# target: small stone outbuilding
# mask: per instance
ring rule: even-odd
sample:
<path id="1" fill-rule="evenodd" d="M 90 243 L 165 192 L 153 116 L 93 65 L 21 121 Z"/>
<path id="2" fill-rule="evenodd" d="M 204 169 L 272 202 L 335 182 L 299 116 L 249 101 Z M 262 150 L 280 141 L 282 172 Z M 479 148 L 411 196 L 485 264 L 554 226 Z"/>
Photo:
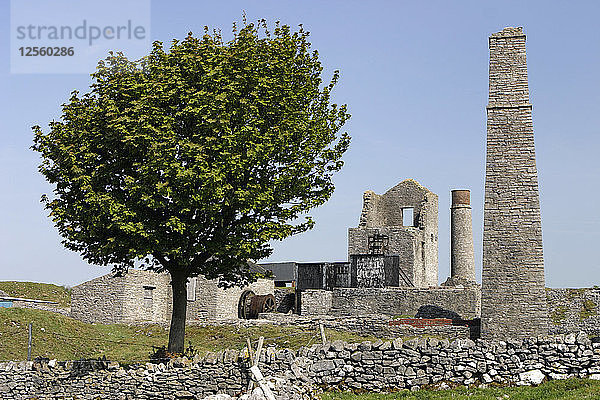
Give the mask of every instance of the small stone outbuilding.
<path id="1" fill-rule="evenodd" d="M 169 274 L 133 269 L 121 277 L 115 277 L 112 273 L 102 276 L 73 287 L 71 298 L 71 316 L 86 323 L 169 323 L 172 311 L 172 293 Z M 236 287 L 225 289 L 218 287 L 218 281 L 199 277 L 189 279 L 188 286 L 187 322 L 238 318 L 240 302 L 245 292 L 250 291 L 257 295 L 274 294 L 274 281 L 270 279 L 260 279 L 244 288 Z"/>

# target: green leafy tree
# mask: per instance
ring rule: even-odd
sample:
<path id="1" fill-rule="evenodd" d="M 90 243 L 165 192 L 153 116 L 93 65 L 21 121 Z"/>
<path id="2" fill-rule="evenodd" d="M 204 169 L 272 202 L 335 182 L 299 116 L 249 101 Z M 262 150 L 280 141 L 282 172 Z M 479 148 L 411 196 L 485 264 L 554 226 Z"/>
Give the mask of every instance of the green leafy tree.
<path id="1" fill-rule="evenodd" d="M 111 265 L 118 274 L 134 266 L 170 274 L 173 297 L 173 306 L 168 351 L 179 353 L 183 351 L 187 300 L 186 279 L 199 275 L 220 279 L 223 285 L 243 285 L 257 278 L 247 267 L 247 260 L 260 260 L 273 252 L 269 242 L 308 230 L 315 224 L 305 213 L 328 200 L 334 189 L 332 175 L 342 167 L 341 157 L 350 144 L 349 135 L 338 132 L 349 117 L 345 105 L 339 106 L 330 101 L 330 93 L 339 78 L 337 70 L 328 84 L 321 82 L 322 67 L 316 51 L 311 51 L 307 31 L 277 24 L 271 33 L 263 20 L 256 24 L 245 22 L 239 31 L 234 24 L 232 41 L 224 41 L 219 32 L 206 31 L 200 39 L 190 34 L 182 41 L 174 40 L 168 51 L 157 41 L 149 55 L 135 62 L 118 53 L 99 63 L 89 92 L 81 95 L 75 90 L 63 108 L 61 120 L 51 122 L 47 134 L 35 125 L 33 149 L 42 155 L 40 171 L 54 187 L 53 195 L 41 197 L 67 248 L 80 253 L 90 264 Z"/>

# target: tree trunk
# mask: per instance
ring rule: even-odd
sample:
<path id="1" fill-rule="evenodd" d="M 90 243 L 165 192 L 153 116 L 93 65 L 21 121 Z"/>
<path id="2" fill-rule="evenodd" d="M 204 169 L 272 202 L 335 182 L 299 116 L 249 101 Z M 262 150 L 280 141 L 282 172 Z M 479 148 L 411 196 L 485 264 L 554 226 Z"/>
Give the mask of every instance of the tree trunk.
<path id="1" fill-rule="evenodd" d="M 169 336 L 168 351 L 170 353 L 183 353 L 184 351 L 185 328 L 187 307 L 187 290 L 186 286 L 187 282 L 187 276 L 182 273 L 177 273 L 171 272 L 171 282 L 173 298 L 172 316 L 171 320 Z"/>

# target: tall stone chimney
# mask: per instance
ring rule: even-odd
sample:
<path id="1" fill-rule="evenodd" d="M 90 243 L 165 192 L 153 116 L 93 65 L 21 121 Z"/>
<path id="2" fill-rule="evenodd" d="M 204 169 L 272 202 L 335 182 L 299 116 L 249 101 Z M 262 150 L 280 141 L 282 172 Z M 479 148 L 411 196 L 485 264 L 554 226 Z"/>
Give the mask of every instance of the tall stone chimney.
<path id="1" fill-rule="evenodd" d="M 532 119 L 532 106 L 529 101 L 525 43 L 526 39 L 521 27 L 505 29 L 489 37 L 490 58 L 489 71 L 489 103 L 487 107 L 487 147 L 484 216 L 482 290 L 482 338 L 503 339 L 543 335 L 548 333 L 548 316 L 546 304 L 541 222 Z"/>
<path id="2" fill-rule="evenodd" d="M 475 283 L 475 268 L 471 210 L 470 201 L 470 190 L 452 190 L 451 223 L 451 279 L 455 284 L 464 283 Z"/>

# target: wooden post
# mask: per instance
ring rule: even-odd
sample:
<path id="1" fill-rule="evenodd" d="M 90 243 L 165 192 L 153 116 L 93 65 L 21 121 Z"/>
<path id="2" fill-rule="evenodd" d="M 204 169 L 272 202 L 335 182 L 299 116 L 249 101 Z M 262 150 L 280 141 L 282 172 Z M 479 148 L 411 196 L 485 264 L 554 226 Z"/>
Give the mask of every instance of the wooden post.
<path id="1" fill-rule="evenodd" d="M 253 355 L 252 346 L 250 339 L 251 338 L 247 338 L 248 356 L 249 354 L 250 364 L 253 365 L 254 365 L 254 359 Z"/>
<path id="2" fill-rule="evenodd" d="M 254 358 L 252 352 L 252 346 L 250 338 L 247 338 L 247 343 L 248 353 L 250 364 L 250 366 L 254 366 Z M 247 391 L 250 393 L 251 392 L 253 387 L 253 382 L 251 378 L 248 383 Z"/>
<path id="3" fill-rule="evenodd" d="M 254 357 L 254 361 L 253 366 L 258 366 L 260 359 L 261 354 L 264 340 L 264 337 L 262 336 L 258 338 L 260 339 L 259 340 L 256 352 Z"/>
<path id="4" fill-rule="evenodd" d="M 29 323 L 28 326 L 28 340 L 27 359 L 29 361 L 31 361 L 32 345 L 32 323 Z"/>
<path id="5" fill-rule="evenodd" d="M 255 378 L 263 392 L 263 393 L 268 400 L 276 400 L 261 372 L 257 366 L 254 366 L 250 368 L 250 370 Z"/>
<path id="6" fill-rule="evenodd" d="M 319 323 L 320 332 L 323 345 L 325 342 L 326 344 L 326 338 L 324 328 L 322 324 L 323 323 Z"/>

